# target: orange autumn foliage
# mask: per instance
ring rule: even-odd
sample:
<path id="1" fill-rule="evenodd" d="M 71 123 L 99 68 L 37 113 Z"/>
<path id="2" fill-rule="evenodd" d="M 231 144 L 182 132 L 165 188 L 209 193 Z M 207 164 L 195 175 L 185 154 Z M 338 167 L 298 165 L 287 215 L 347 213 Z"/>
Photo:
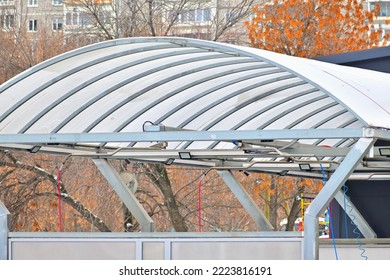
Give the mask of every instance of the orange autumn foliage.
<path id="1" fill-rule="evenodd" d="M 295 56 L 304 57 L 315 57 L 365 49 L 380 46 L 382 39 L 380 35 L 381 31 L 374 31 L 373 26 L 374 19 L 379 13 L 379 6 L 373 11 L 365 11 L 361 1 L 353 0 L 273 0 L 261 5 L 256 5 L 253 10 L 255 14 L 252 20 L 245 23 L 249 32 L 249 38 L 252 46 L 263 49 Z"/>
<path id="2" fill-rule="evenodd" d="M 256 174 L 256 177 L 250 191 L 252 194 L 252 198 L 260 204 L 265 216 L 266 216 L 275 229 L 279 230 L 283 229 L 280 223 L 283 219 L 291 218 L 293 221 L 300 216 L 301 212 L 298 207 L 298 212 L 294 201 L 302 194 L 303 194 L 313 197 L 323 188 L 323 182 L 317 179 L 282 176 L 267 174 Z"/>
<path id="3" fill-rule="evenodd" d="M 253 193 L 254 197 L 261 196 L 265 192 L 269 195 L 274 195 L 276 192 L 276 188 L 279 195 L 287 199 L 293 198 L 300 193 L 297 191 L 299 187 L 305 187 L 308 192 L 315 194 L 319 192 L 323 186 L 322 180 L 316 180 L 309 178 L 297 178 L 286 176 L 278 176 L 267 174 L 257 174 L 259 184 L 253 184 Z M 270 187 L 273 186 L 273 188 Z"/>

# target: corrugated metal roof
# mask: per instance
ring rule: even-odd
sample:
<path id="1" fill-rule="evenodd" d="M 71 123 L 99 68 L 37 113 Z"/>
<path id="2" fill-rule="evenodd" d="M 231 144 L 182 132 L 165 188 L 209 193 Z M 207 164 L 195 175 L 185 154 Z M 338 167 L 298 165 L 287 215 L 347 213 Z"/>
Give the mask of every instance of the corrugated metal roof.
<path id="1" fill-rule="evenodd" d="M 353 129 L 367 127 L 379 127 L 390 128 L 390 76 L 386 74 L 336 65 L 278 54 L 262 50 L 194 39 L 166 38 L 134 38 L 113 40 L 81 48 L 61 55 L 35 66 L 0 86 L 0 135 L 66 134 L 73 133 L 116 133 L 143 132 L 146 123 L 161 124 L 178 129 L 198 131 L 250 131 L 320 129 Z M 211 141 L 173 141 L 168 143 L 168 149 L 237 149 L 237 142 Z M 357 139 L 347 138 L 301 139 L 299 143 L 319 146 L 348 147 Z M 87 147 L 96 146 L 101 150 L 107 147 L 143 147 L 151 144 L 130 141 L 89 143 Z M 78 148 L 83 151 L 85 143 L 70 143 L 61 151 L 66 153 Z M 56 151 L 52 144 L 46 151 Z"/>

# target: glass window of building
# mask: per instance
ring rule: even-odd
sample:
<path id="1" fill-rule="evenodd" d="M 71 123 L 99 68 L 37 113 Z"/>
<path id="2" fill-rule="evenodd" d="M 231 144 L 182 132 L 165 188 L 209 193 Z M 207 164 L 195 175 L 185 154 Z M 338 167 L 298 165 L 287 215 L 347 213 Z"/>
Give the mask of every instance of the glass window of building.
<path id="1" fill-rule="evenodd" d="M 28 5 L 29 7 L 38 6 L 38 0 L 28 0 Z"/>
<path id="2" fill-rule="evenodd" d="M 37 20 L 35 19 L 31 20 L 29 20 L 28 25 L 28 31 L 31 32 L 36 32 L 37 30 Z"/>
<path id="3" fill-rule="evenodd" d="M 52 28 L 54 31 L 58 31 L 63 29 L 63 22 L 62 18 L 56 18 L 58 19 L 54 19 L 52 23 Z"/>
<path id="4" fill-rule="evenodd" d="M 370 10 L 374 10 L 376 5 L 379 5 L 380 10 L 379 15 L 380 16 L 390 16 L 390 2 L 384 2 L 380 1 L 382 2 L 370 2 Z"/>

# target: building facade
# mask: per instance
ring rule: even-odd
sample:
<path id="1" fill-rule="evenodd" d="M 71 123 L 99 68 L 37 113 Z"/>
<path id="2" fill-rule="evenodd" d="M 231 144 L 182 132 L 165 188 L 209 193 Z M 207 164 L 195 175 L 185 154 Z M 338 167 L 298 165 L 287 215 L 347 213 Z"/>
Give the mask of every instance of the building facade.
<path id="1" fill-rule="evenodd" d="M 254 0 L 236 0 L 232 1 L 220 0 L 194 0 L 152 1 L 140 0 L 136 1 L 114 0 L 15 0 L 0 0 L 0 26 L 2 30 L 9 30 L 13 28 L 20 28 L 32 33 L 39 32 L 56 32 L 60 31 L 66 34 L 83 33 L 87 35 L 102 36 L 106 39 L 137 36 L 182 36 L 210 40 L 219 40 L 236 43 L 247 34 L 243 23 L 251 13 L 251 8 L 258 1 Z"/>
<path id="2" fill-rule="evenodd" d="M 14 28 L 22 30 L 24 27 L 27 32 L 37 32 L 43 29 L 49 29 L 54 32 L 59 31 L 63 29 L 63 4 L 62 0 L 0 0 L 0 16 L 1 20 L 0 25 L 3 30 L 10 30 Z"/>
<path id="3" fill-rule="evenodd" d="M 95 40 L 140 36 L 182 36 L 210 40 L 215 40 L 238 44 L 248 44 L 247 31 L 243 24 L 251 15 L 251 8 L 261 0 L 174 0 L 168 1 L 158 0 L 154 1 L 138 0 L 131 1 L 119 0 L 0 0 L 0 28 L 4 31 L 16 28 L 30 33 L 45 32 L 63 32 L 69 35 L 81 33 L 83 38 L 92 37 L 100 37 Z M 380 14 L 375 20 L 375 29 L 382 29 L 382 38 L 390 34 L 390 0 L 374 1 L 370 0 L 363 1 L 367 10 L 373 10 L 377 3 L 380 8 Z"/>
<path id="4" fill-rule="evenodd" d="M 386 38 L 390 36 L 390 0 L 383 0 L 379 1 L 367 0 L 366 3 L 366 8 L 370 11 L 374 10 L 376 5 L 379 5 L 380 10 L 379 15 L 374 21 L 374 26 L 375 30 L 382 30 L 381 35 L 387 42 L 388 43 L 384 42 L 385 44 L 390 45 L 390 38 Z"/>

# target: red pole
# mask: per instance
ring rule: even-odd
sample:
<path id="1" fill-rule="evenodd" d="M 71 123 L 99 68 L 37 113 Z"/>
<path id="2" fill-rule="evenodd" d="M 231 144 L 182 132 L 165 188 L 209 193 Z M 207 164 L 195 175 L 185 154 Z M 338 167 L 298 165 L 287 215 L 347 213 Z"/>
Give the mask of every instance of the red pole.
<path id="1" fill-rule="evenodd" d="M 198 185 L 198 232 L 202 232 L 202 228 L 201 213 L 201 189 L 203 181 L 203 177 L 199 180 Z"/>
<path id="2" fill-rule="evenodd" d="M 57 189 L 58 203 L 58 207 L 59 225 L 59 231 L 61 232 L 63 231 L 62 218 L 62 214 L 61 197 L 61 174 L 62 164 L 58 171 L 57 178 Z"/>

